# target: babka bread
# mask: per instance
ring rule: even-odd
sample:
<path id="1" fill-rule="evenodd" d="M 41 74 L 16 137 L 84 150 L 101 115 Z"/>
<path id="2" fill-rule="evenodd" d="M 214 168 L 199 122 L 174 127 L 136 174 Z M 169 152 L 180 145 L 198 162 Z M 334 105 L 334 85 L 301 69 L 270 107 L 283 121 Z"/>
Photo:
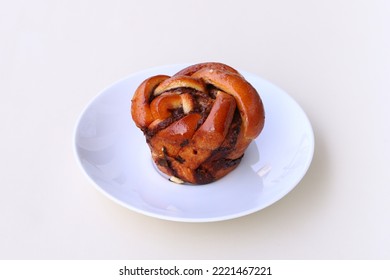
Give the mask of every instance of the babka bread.
<path id="1" fill-rule="evenodd" d="M 231 67 L 221 63 L 210 62 L 193 65 L 186 68 L 171 76 L 159 75 L 148 78 L 137 88 L 132 99 L 131 108 L 131 114 L 136 126 L 142 130 L 150 149 L 153 160 L 160 171 L 175 178 L 174 182 L 181 181 L 194 184 L 204 184 L 212 182 L 224 176 L 238 166 L 248 145 L 259 135 L 263 128 L 265 116 L 262 100 L 254 87 L 237 71 Z"/>

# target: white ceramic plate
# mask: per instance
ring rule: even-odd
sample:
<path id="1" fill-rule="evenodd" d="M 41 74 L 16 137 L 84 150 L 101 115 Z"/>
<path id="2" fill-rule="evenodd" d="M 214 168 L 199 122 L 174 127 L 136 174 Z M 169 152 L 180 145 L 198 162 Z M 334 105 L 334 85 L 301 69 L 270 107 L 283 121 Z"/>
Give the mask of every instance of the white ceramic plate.
<path id="1" fill-rule="evenodd" d="M 136 88 L 144 79 L 157 74 L 173 74 L 188 65 L 171 65 L 151 69 L 131 75 L 107 88 L 94 98 L 82 113 L 77 124 L 75 132 L 75 152 L 81 167 L 97 188 L 116 202 L 132 210 L 151 216 L 163 219 L 188 222 L 206 222 L 230 219 L 246 215 L 261 210 L 282 198 L 296 186 L 305 174 L 311 162 L 314 150 L 314 137 L 310 123 L 304 112 L 295 101 L 283 91 L 269 82 L 252 74 L 240 71 L 259 92 L 263 101 L 266 113 L 265 126 L 260 136 L 249 146 L 241 163 L 234 171 L 216 182 L 203 186 L 180 185 L 170 182 L 156 171 L 152 163 L 149 149 L 142 133 L 132 121 L 130 113 L 130 101 Z"/>

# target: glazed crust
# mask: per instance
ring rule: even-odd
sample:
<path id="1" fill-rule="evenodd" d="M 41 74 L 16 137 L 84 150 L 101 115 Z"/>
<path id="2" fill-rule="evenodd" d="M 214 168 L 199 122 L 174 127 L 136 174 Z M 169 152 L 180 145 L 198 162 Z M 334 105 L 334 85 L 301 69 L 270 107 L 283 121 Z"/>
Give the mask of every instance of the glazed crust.
<path id="1" fill-rule="evenodd" d="M 131 114 L 135 123 L 144 133 L 157 167 L 165 174 L 176 177 L 186 182 L 194 184 L 204 184 L 212 182 L 224 176 L 237 167 L 246 149 L 253 139 L 257 137 L 263 129 L 265 116 L 262 100 L 256 90 L 238 71 L 231 67 L 221 63 L 210 62 L 193 65 L 182 70 L 171 77 L 164 75 L 160 75 L 148 78 L 138 87 L 133 96 L 131 107 Z"/>
<path id="2" fill-rule="evenodd" d="M 139 86 L 135 92 L 132 100 L 131 109 L 131 114 L 134 121 L 137 126 L 143 130 L 154 121 L 154 119 L 151 113 L 149 104 L 151 95 L 156 87 L 162 82 L 171 77 L 164 75 L 159 75 L 147 79 Z"/>

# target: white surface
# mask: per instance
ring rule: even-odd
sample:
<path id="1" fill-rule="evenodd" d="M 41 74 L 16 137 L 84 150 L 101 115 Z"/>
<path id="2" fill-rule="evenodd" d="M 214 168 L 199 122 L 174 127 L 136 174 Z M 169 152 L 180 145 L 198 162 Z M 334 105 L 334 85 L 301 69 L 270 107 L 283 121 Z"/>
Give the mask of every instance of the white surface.
<path id="1" fill-rule="evenodd" d="M 360 1 L 138 1 L 56 1 L 0 1 L 0 120 L 1 124 L 0 223 L 0 258 L 48 258 L 211 259 L 216 258 L 299 259 L 390 259 L 390 171 L 390 122 L 389 109 L 390 74 L 389 1 Z M 73 154 L 73 131 L 80 113 L 88 102 L 102 89 L 119 79 L 137 71 L 160 65 L 203 61 L 220 61 L 263 77 L 285 90 L 300 104 L 309 117 L 315 133 L 316 147 L 312 164 L 307 174 L 297 187 L 280 201 L 261 211 L 241 218 L 215 223 L 181 223 L 161 220 L 130 211 L 101 195 L 80 170 Z"/>
<path id="2" fill-rule="evenodd" d="M 305 114 L 296 102 L 285 92 L 268 82 L 253 74 L 241 72 L 246 78 L 261 94 L 263 103 L 266 109 L 266 122 L 260 137 L 252 142 L 240 164 L 232 173 L 217 181 L 203 186 L 179 185 L 171 182 L 153 166 L 149 148 L 143 135 L 133 122 L 129 113 L 132 94 L 143 80 L 158 74 L 172 75 L 189 65 L 168 65 L 138 72 L 111 85 L 94 98 L 80 116 L 75 133 L 75 152 L 81 167 L 97 188 L 113 200 L 128 208 L 150 216 L 170 220 L 188 222 L 205 222 L 225 220 L 240 217 L 261 210 L 282 198 L 296 186 L 308 170 L 314 151 L 314 138 L 312 128 Z"/>

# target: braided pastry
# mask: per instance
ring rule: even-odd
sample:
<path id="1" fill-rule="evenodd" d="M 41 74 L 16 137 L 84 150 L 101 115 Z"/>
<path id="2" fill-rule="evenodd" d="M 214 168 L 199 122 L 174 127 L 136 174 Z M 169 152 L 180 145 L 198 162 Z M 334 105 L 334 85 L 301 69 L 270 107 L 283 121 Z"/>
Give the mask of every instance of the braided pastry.
<path id="1" fill-rule="evenodd" d="M 159 75 L 148 78 L 138 87 L 132 99 L 131 110 L 132 117 L 136 125 L 143 131 L 157 167 L 164 173 L 189 183 L 198 184 L 204 184 L 212 182 L 224 176 L 238 166 L 248 145 L 259 135 L 264 125 L 264 111 L 262 101 L 256 90 L 234 69 L 224 64 L 218 63 L 201 63 L 186 68 L 171 76 Z"/>

